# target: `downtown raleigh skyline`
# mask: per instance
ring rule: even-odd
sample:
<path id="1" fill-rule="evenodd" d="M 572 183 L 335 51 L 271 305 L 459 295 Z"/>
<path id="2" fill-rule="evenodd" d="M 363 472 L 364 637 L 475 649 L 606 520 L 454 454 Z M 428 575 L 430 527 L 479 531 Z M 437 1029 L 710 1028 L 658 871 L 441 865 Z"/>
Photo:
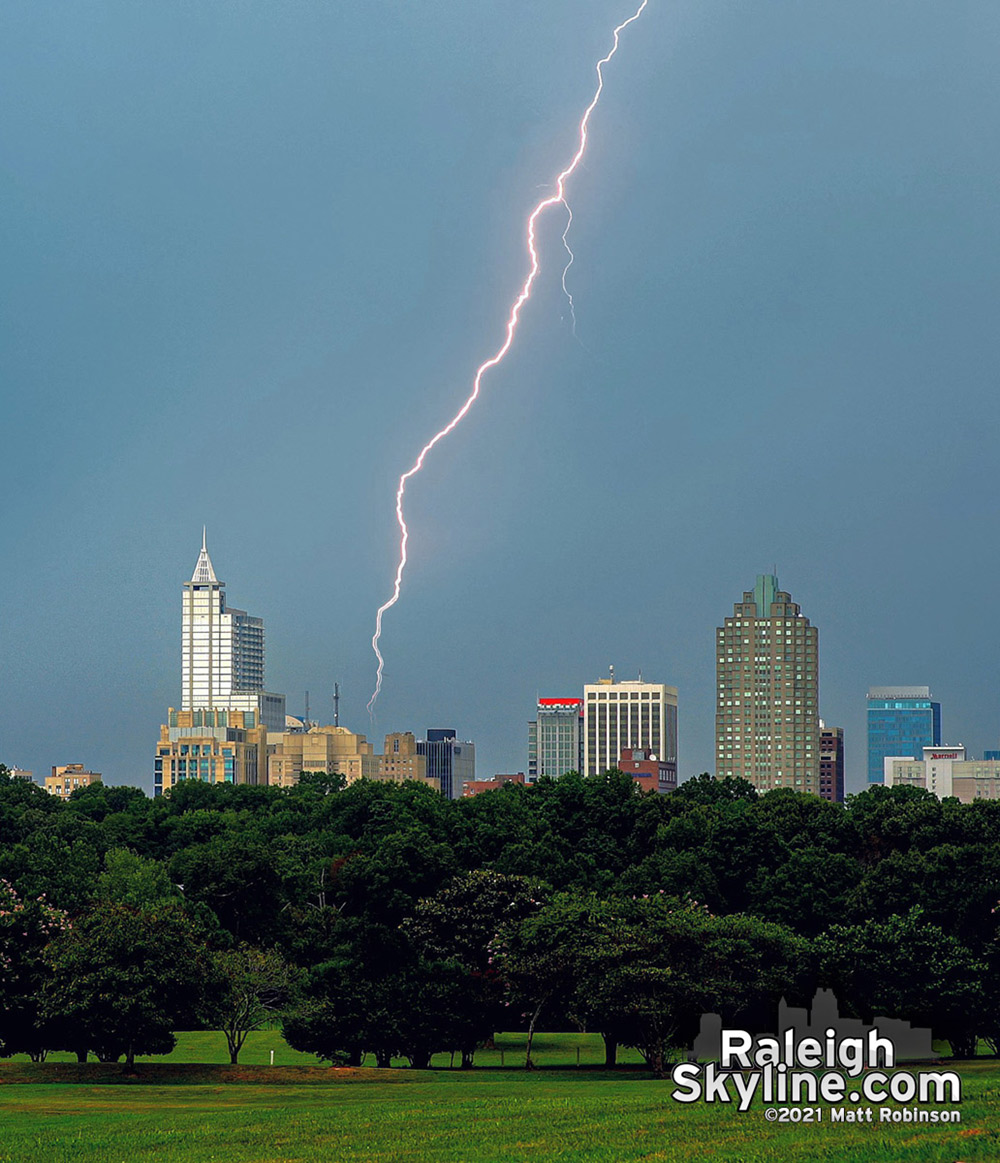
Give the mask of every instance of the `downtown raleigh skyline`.
<path id="1" fill-rule="evenodd" d="M 511 780 L 529 782 L 577 770 L 590 777 L 617 766 L 647 789 L 669 794 L 678 783 L 678 689 L 663 682 L 617 677 L 613 665 L 606 677 L 583 685 L 579 694 L 556 692 L 537 699 L 534 718 L 528 723 L 523 770 L 476 777 L 475 744 L 451 727 L 429 727 L 421 739 L 408 730 L 388 733 L 378 754 L 372 741 L 338 723 L 320 724 L 305 715 L 287 715 L 285 695 L 266 689 L 264 619 L 228 604 L 225 585 L 215 572 L 204 533 L 192 576 L 182 584 L 180 705 L 168 708 L 153 757 L 154 794 L 159 795 L 183 779 L 283 786 L 295 785 L 303 771 L 337 773 L 348 779 L 421 780 L 451 799 L 488 790 Z M 844 799 L 845 746 L 860 746 L 820 717 L 819 632 L 773 574 L 761 574 L 716 629 L 715 777 L 745 779 L 762 792 L 785 787 L 838 802 Z M 965 800 L 1000 797 L 1000 750 L 971 758 L 960 743 L 943 743 L 941 707 L 927 686 L 871 686 L 867 698 L 867 784 L 906 783 Z M 77 763 L 63 764 L 45 781 L 53 793 L 64 795 L 100 775 Z"/>
<path id="2" fill-rule="evenodd" d="M 182 628 L 182 696 L 179 712 L 170 708 L 154 761 L 157 794 L 181 777 L 293 785 L 303 770 L 338 771 L 347 778 L 424 779 L 452 798 L 494 785 L 476 777 L 474 742 L 460 739 L 454 728 L 429 728 L 422 740 L 409 731 L 386 734 L 381 755 L 365 737 L 338 724 L 326 725 L 286 714 L 285 696 L 265 690 L 263 619 L 227 605 L 224 585 L 215 574 L 204 535 L 193 575 L 184 585 Z M 825 723 L 820 714 L 818 630 L 773 574 L 763 574 L 744 592 L 716 631 L 715 777 L 744 778 L 762 791 L 785 787 L 835 801 L 844 800 L 845 730 Z M 584 685 L 579 695 L 557 692 L 537 699 L 535 716 L 527 725 L 526 762 L 521 773 L 495 773 L 494 780 L 554 778 L 574 769 L 591 776 L 615 766 L 630 772 L 643 787 L 667 794 L 678 785 L 678 690 L 662 682 L 618 678 L 612 665 L 607 677 Z M 941 709 L 926 686 L 870 687 L 867 700 L 867 784 L 906 782 L 967 799 L 998 794 L 1000 753 L 987 753 L 979 763 L 968 758 L 960 745 L 942 752 Z"/>

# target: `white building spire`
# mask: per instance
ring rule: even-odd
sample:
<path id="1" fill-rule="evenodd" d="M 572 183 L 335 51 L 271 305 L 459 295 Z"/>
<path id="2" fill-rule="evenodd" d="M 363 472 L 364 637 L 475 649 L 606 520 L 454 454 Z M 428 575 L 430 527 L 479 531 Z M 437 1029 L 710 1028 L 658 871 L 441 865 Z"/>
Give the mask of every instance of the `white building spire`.
<path id="1" fill-rule="evenodd" d="M 191 581 L 193 584 L 203 585 L 219 584 L 215 573 L 207 549 L 207 529 L 203 525 L 203 540 L 201 549 Z"/>

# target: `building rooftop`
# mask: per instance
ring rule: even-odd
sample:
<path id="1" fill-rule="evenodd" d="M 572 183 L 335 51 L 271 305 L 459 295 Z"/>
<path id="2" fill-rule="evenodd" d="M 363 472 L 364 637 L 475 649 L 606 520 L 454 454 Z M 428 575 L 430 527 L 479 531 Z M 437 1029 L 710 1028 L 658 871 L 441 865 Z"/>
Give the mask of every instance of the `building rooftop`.
<path id="1" fill-rule="evenodd" d="M 219 584 L 206 548 L 206 530 L 203 526 L 203 542 L 191 581 L 195 584 L 202 585 Z"/>
<path id="2" fill-rule="evenodd" d="M 931 694 L 929 686 L 874 686 L 869 688 L 867 698 L 872 699 L 931 699 Z"/>

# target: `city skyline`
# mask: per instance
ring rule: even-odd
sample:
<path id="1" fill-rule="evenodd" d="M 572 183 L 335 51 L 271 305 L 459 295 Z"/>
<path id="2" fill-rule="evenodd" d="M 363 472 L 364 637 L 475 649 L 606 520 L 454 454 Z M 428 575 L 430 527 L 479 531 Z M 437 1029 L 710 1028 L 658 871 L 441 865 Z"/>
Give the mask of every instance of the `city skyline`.
<path id="1" fill-rule="evenodd" d="M 203 526 L 201 547 L 191 580 L 184 582 L 184 601 L 182 621 L 182 711 L 193 710 L 196 703 L 239 710 L 252 709 L 259 716 L 279 699 L 284 709 L 284 696 L 264 693 L 264 624 L 262 619 L 230 606 L 226 602 L 224 582 L 219 581 L 207 549 L 207 533 Z M 610 677 L 581 687 L 582 697 L 539 697 L 536 701 L 536 719 L 529 723 L 526 755 L 509 766 L 533 775 L 545 773 L 541 761 L 532 757 L 541 754 L 540 748 L 549 748 L 553 758 L 567 748 L 577 749 L 581 759 L 579 769 L 585 773 L 600 766 L 596 758 L 591 761 L 586 757 L 588 736 L 585 708 L 610 688 L 619 685 L 626 687 L 626 699 L 629 686 L 670 693 L 658 696 L 660 712 L 669 709 L 672 721 L 662 724 L 674 742 L 662 748 L 656 745 L 655 732 L 660 730 L 659 720 L 652 734 L 644 720 L 641 732 L 630 732 L 627 723 L 619 741 L 621 745 L 644 746 L 652 751 L 676 749 L 678 733 L 676 688 L 642 682 L 641 671 L 639 680 L 616 679 L 613 665 Z M 725 655 L 718 655 L 719 649 L 725 650 L 726 634 L 745 634 L 743 629 L 735 630 L 738 618 L 744 616 L 760 619 L 759 613 L 751 615 L 751 609 L 766 609 L 772 612 L 762 633 L 769 635 L 774 617 L 797 619 L 805 626 L 810 640 L 804 644 L 810 654 L 814 671 L 808 685 L 810 689 L 794 693 L 811 694 L 810 712 L 817 722 L 811 759 L 815 770 L 799 789 L 820 794 L 820 717 L 816 681 L 819 664 L 816 627 L 810 627 L 808 619 L 801 617 L 797 603 L 790 603 L 790 594 L 779 590 L 777 576 L 757 575 L 755 589 L 743 593 L 743 604 L 734 604 L 732 617 L 726 618 L 726 628 L 717 629 L 716 656 L 717 685 L 716 740 L 717 755 L 715 766 L 704 769 L 721 776 L 728 774 L 743 776 L 763 790 L 781 783 L 743 769 L 734 771 L 719 731 L 726 732 L 726 698 L 738 693 L 724 663 Z M 892 687 L 870 687 L 867 693 L 866 756 L 871 770 L 873 740 L 886 733 L 887 725 L 891 719 L 891 734 L 895 740 L 909 729 L 905 725 L 906 716 L 914 717 L 914 707 L 924 716 L 933 713 L 933 730 L 929 729 L 929 742 L 940 743 L 941 704 L 932 701 L 929 687 L 896 686 Z M 919 747 L 879 742 L 881 749 L 892 755 L 913 751 L 919 757 Z M 448 737 L 454 739 L 456 733 L 450 730 L 428 729 L 428 740 Z M 561 721 L 569 711 L 575 719 L 575 729 L 568 734 Z M 842 764 L 845 747 L 843 728 L 836 728 L 839 735 L 838 762 Z M 108 783 L 129 782 L 149 790 L 146 779 L 116 780 L 113 775 Z M 162 780 L 159 760 L 153 782 L 155 791 L 160 788 Z M 544 717 L 551 718 L 552 724 L 544 735 L 538 728 Z M 697 773 L 680 767 L 678 776 L 681 781 Z M 846 788 L 848 792 L 861 791 L 873 781 L 869 780 L 859 786 Z M 444 781 L 446 795 L 450 790 L 450 777 Z M 611 743 L 601 745 L 609 757 Z M 767 656 L 773 652 L 766 642 L 763 647 Z M 919 731 L 915 728 L 909 731 L 915 741 Z M 481 778 L 487 779 L 491 776 L 482 768 Z M 977 758 L 982 758 L 990 749 L 985 747 Z M 418 747 L 427 747 L 427 741 L 418 741 Z M 774 601 L 786 604 L 771 609 Z M 751 642 L 755 642 L 755 631 L 750 631 Z M 215 652 L 208 646 L 209 640 L 215 644 Z M 230 758 L 229 776 L 232 780 L 232 762 Z M 265 780 L 263 773 L 253 779 Z M 663 745 L 666 737 L 659 737 L 659 743 Z M 249 690 L 237 689 L 238 684 Z"/>
<path id="2" fill-rule="evenodd" d="M 2 366 L 9 430 L 0 531 L 6 551 L 0 623 L 0 754 L 36 773 L 73 761 L 150 789 L 149 740 L 177 695 L 177 588 L 203 523 L 240 605 L 267 622 L 269 683 L 299 711 L 308 688 L 317 717 L 340 681 L 342 721 L 378 740 L 386 730 L 450 722 L 475 741 L 481 774 L 525 767 L 524 728 L 540 695 L 574 693 L 609 665 L 678 687 L 680 777 L 714 768 L 714 627 L 747 579 L 772 567 L 822 632 L 821 715 L 845 731 L 848 792 L 866 786 L 865 691 L 875 684 L 929 683 L 946 711 L 946 736 L 980 755 L 1000 737 L 1000 686 L 987 619 L 994 600 L 993 505 L 1000 354 L 994 318 L 1000 251 L 994 194 L 999 163 L 995 5 L 872 6 L 650 4 L 594 115 L 587 163 L 572 184 L 576 336 L 561 287 L 561 225 L 541 231 L 542 273 L 517 346 L 461 429 L 407 495 L 415 555 L 385 640 L 391 672 L 374 729 L 368 720 L 371 621 L 396 552 L 392 488 L 424 439 L 452 414 L 519 281 L 523 219 L 570 139 L 608 35 L 608 3 L 560 0 L 538 7 L 472 0 L 459 23 L 439 0 L 367 10 L 324 5 L 293 21 L 281 5 L 236 11 L 112 4 L 99 33 L 89 12 L 15 3 L 0 53 L 5 169 Z M 972 562 L 937 547 L 942 529 Z"/>
<path id="3" fill-rule="evenodd" d="M 277 699 L 284 708 L 284 696 L 264 693 L 264 619 L 248 615 L 247 611 L 229 606 L 226 601 L 224 582 L 219 581 L 207 549 L 207 533 L 203 526 L 201 547 L 191 580 L 184 582 L 184 601 L 182 621 L 182 711 L 194 710 L 194 704 L 183 706 L 193 698 L 195 702 L 207 700 L 209 706 L 228 707 L 235 710 L 252 709 L 258 715 L 272 709 Z M 640 731 L 629 731 L 627 722 L 619 741 L 621 745 L 644 746 L 652 750 L 675 751 L 678 734 L 676 688 L 642 682 L 641 671 L 639 680 L 616 679 L 613 665 L 610 677 L 579 687 L 583 696 L 539 697 L 536 701 L 536 719 L 528 723 L 527 753 L 508 766 L 532 774 L 544 774 L 540 760 L 532 758 L 541 754 L 540 748 L 548 747 L 553 758 L 567 748 L 577 749 L 581 759 L 579 769 L 585 773 L 600 766 L 596 758 L 592 761 L 587 758 L 588 731 L 585 708 L 609 689 L 619 685 L 626 688 L 626 694 L 619 697 L 627 698 L 629 686 L 668 693 L 657 695 L 660 711 L 668 710 L 671 717 L 669 724 L 662 720 L 667 736 L 659 737 L 659 747 L 645 720 Z M 817 649 L 817 629 L 799 614 L 798 604 L 790 603 L 790 595 L 778 589 L 778 577 L 766 574 L 757 576 L 755 588 L 743 594 L 743 604 L 734 604 L 732 617 L 726 618 L 726 627 L 717 630 L 715 651 L 717 678 L 716 746 L 717 754 L 715 765 L 704 769 L 720 776 L 728 774 L 740 775 L 764 790 L 771 786 L 781 786 L 781 782 L 733 769 L 719 732 L 726 732 L 726 698 L 738 693 L 724 663 L 726 655 L 718 655 L 720 643 L 725 651 L 726 634 L 735 634 L 738 617 L 746 616 L 759 619 L 759 614 L 750 614 L 751 609 L 767 609 L 772 612 L 762 633 L 769 635 L 774 617 L 798 619 L 805 626 L 810 640 L 805 644 L 814 668 L 808 691 L 794 692 L 810 694 L 810 712 L 816 720 L 816 737 L 809 758 L 816 769 L 798 790 L 820 793 L 820 711 L 817 695 L 816 675 L 820 664 Z M 933 713 L 933 730 L 929 742 L 940 743 L 941 704 L 931 700 L 930 689 L 925 686 L 895 686 L 891 687 L 870 687 L 867 692 L 866 755 L 870 771 L 873 740 L 884 734 L 891 719 L 890 733 L 895 740 L 909 729 L 904 725 L 907 715 L 913 718 L 913 707 L 925 715 Z M 879 747 L 894 755 L 913 750 L 919 758 L 919 748 L 914 741 L 912 746 L 879 742 Z M 428 729 L 428 738 L 454 738 L 456 733 L 450 730 Z M 838 764 L 842 764 L 845 749 L 843 728 L 838 728 Z M 576 718 L 575 729 L 568 734 L 562 721 L 568 711 Z M 130 782 L 149 791 L 146 779 L 116 780 L 113 773 L 109 783 Z M 984 747 L 977 755 L 975 749 L 966 748 L 971 757 L 981 758 L 996 751 Z M 551 717 L 552 724 L 544 735 L 538 728 L 544 717 Z M 679 781 L 699 773 L 679 766 Z M 869 780 L 857 786 L 846 786 L 847 792 L 862 791 L 874 781 Z M 153 787 L 159 789 L 161 782 L 159 761 Z M 608 757 L 613 740 L 601 744 Z M 216 645 L 215 653 L 206 645 L 210 638 Z M 251 690 L 237 690 L 237 675 L 243 687 Z M 481 767 L 481 778 L 487 779 L 491 776 Z M 764 643 L 765 654 L 771 655 L 771 646 Z M 774 601 L 786 604 L 770 610 Z M 913 729 L 910 733 L 915 741 L 919 730 Z M 427 747 L 427 741 L 418 741 L 418 747 Z M 751 641 L 755 643 L 755 632 L 751 631 Z M 445 788 L 446 794 L 450 787 L 450 777 Z M 773 660 L 764 658 L 770 668 Z M 904 703 L 886 700 L 905 699 Z M 658 720 L 654 733 L 661 728 Z M 668 737 L 674 741 L 671 745 L 666 742 Z M 19 762 L 10 766 L 23 767 Z M 172 721 L 177 712 L 171 711 Z M 462 744 L 463 736 L 456 741 Z"/>

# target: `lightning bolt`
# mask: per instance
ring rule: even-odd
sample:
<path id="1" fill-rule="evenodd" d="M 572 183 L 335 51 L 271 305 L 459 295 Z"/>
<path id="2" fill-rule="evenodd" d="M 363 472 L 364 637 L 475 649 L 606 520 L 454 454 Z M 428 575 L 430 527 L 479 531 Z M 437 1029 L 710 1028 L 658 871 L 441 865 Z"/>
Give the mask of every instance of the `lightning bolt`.
<path id="1" fill-rule="evenodd" d="M 636 12 L 613 30 L 613 43 L 607 54 L 596 63 L 597 87 L 578 125 L 578 146 L 569 163 L 556 177 L 554 192 L 536 204 L 527 219 L 526 242 L 530 262 L 529 270 L 509 312 L 503 342 L 498 350 L 477 368 L 469 396 L 453 418 L 424 445 L 412 466 L 400 476 L 395 494 L 395 514 L 400 533 L 399 553 L 391 597 L 377 609 L 375 629 L 371 642 L 377 661 L 376 686 L 367 706 L 370 715 L 374 717 L 374 705 L 381 691 L 384 669 L 384 659 L 379 647 L 384 615 L 398 602 L 407 561 L 409 532 L 404 515 L 403 502 L 408 481 L 421 470 L 429 453 L 460 424 L 480 395 L 483 376 L 505 358 L 514 340 L 522 308 L 530 297 L 540 266 L 536 243 L 536 227 L 539 217 L 553 206 L 562 204 L 570 215 L 562 243 L 571 257 L 563 273 L 563 287 L 572 308 L 572 299 L 565 284 L 565 276 L 574 258 L 565 238 L 573 219 L 565 198 L 565 184 L 579 166 L 587 147 L 589 120 L 600 99 L 604 85 L 603 69 L 618 52 L 620 33 L 641 16 L 649 1 L 642 0 Z"/>
<path id="2" fill-rule="evenodd" d="M 566 282 L 567 275 L 575 259 L 573 252 L 568 243 L 568 236 L 573 220 L 572 210 L 563 198 L 567 213 L 567 222 L 561 238 L 563 246 L 569 257 L 562 273 L 561 282 L 563 292 L 568 302 L 572 325 L 572 333 L 576 338 L 576 321 L 574 301 Z"/>

